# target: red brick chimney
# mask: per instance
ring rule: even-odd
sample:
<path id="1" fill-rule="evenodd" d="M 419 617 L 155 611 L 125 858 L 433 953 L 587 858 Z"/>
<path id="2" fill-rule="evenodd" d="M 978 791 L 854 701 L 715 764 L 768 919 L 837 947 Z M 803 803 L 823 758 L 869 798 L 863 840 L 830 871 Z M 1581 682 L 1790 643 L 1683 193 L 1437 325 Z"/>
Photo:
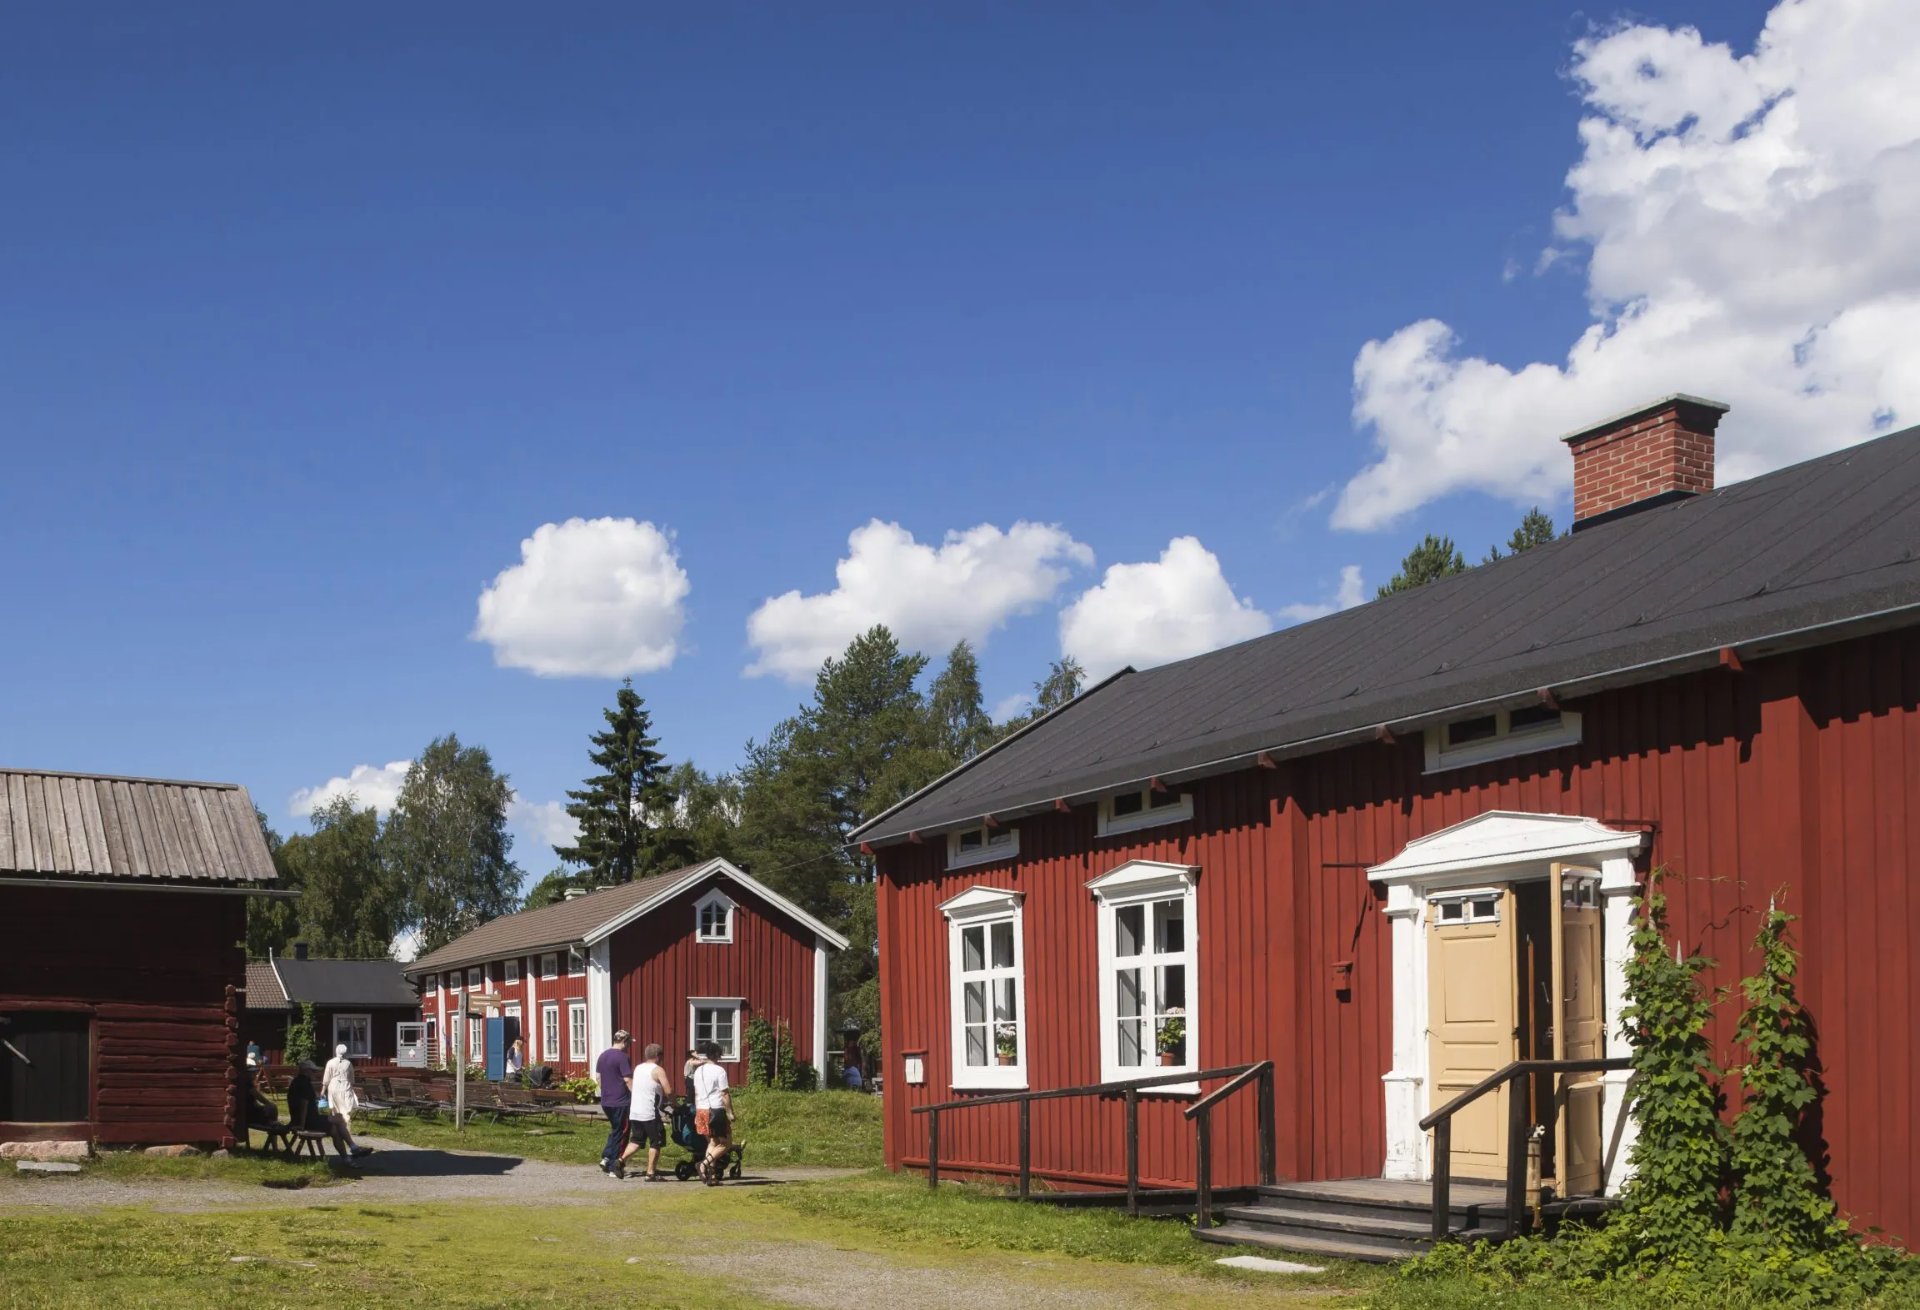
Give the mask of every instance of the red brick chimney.
<path id="1" fill-rule="evenodd" d="M 1724 403 L 1676 393 L 1563 437 L 1574 459 L 1574 530 L 1712 490 L 1715 476 L 1715 428 L 1729 407 Z"/>

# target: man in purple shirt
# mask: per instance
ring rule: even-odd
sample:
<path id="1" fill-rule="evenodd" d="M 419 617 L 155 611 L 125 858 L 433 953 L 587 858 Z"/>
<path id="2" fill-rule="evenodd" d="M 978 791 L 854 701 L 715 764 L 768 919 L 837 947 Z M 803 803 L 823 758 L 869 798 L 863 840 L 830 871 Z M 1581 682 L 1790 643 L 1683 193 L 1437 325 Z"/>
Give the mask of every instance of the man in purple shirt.
<path id="1" fill-rule="evenodd" d="M 611 1126 L 600 1167 L 614 1177 L 624 1177 L 624 1159 L 628 1153 L 628 1122 L 632 1100 L 631 1084 L 633 1069 L 627 1050 L 631 1035 L 623 1029 L 614 1033 L 612 1045 L 600 1055 L 595 1069 L 603 1110 Z"/>

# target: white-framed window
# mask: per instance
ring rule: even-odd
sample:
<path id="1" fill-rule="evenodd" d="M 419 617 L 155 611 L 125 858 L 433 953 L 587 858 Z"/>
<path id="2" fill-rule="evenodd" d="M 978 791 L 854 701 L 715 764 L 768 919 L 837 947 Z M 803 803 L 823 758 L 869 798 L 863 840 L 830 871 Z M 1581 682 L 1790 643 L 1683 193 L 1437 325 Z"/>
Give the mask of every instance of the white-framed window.
<path id="1" fill-rule="evenodd" d="M 454 970 L 443 976 L 445 985 L 449 991 L 458 993 L 462 988 L 461 975 L 459 970 Z"/>
<path id="2" fill-rule="evenodd" d="M 696 927 L 696 940 L 703 943 L 730 943 L 734 940 L 735 903 L 716 887 L 695 903 Z"/>
<path id="3" fill-rule="evenodd" d="M 556 953 L 545 953 L 540 958 L 540 978 L 545 979 L 555 979 L 558 975 L 558 957 Z"/>
<path id="4" fill-rule="evenodd" d="M 744 998 L 697 998 L 690 998 L 690 1025 L 696 1049 L 701 1042 L 712 1041 L 721 1046 L 721 1061 L 732 1062 L 739 1060 L 740 1018 Z"/>
<path id="5" fill-rule="evenodd" d="M 467 1057 L 470 1064 L 484 1064 L 486 1051 L 485 1032 L 486 1019 L 479 1016 L 469 1016 L 468 1021 L 468 1044 Z"/>
<path id="6" fill-rule="evenodd" d="M 1522 754 L 1577 744 L 1581 739 L 1581 714 L 1544 705 L 1535 705 L 1490 711 L 1429 727 L 1425 733 L 1425 771 L 1435 772 Z"/>
<path id="7" fill-rule="evenodd" d="M 1157 789 L 1151 783 L 1102 797 L 1099 806 L 1097 831 L 1100 836 L 1114 835 L 1148 827 L 1190 820 L 1193 816 L 1192 795 L 1163 786 Z"/>
<path id="8" fill-rule="evenodd" d="M 504 984 L 510 986 L 520 984 L 520 962 L 517 957 L 504 961 Z"/>
<path id="9" fill-rule="evenodd" d="M 952 1037 L 952 1085 L 956 1088 L 1005 1088 L 1027 1086 L 1022 893 L 978 885 L 940 905 L 949 922 L 950 1026 Z"/>
<path id="10" fill-rule="evenodd" d="M 586 953 L 580 947 L 570 947 L 568 951 L 567 970 L 569 976 L 584 976 L 587 970 Z"/>
<path id="11" fill-rule="evenodd" d="M 990 826 L 985 823 L 948 833 L 947 868 L 954 868 L 986 863 L 1016 857 L 1019 851 L 1018 830 L 1007 826 Z"/>
<path id="12" fill-rule="evenodd" d="M 587 1006 L 585 1000 L 575 1000 L 568 1003 L 569 1039 L 569 1057 L 572 1063 L 584 1063 L 588 1058 Z"/>
<path id="13" fill-rule="evenodd" d="M 371 1059 L 371 1014 L 336 1013 L 333 1017 L 333 1046 L 346 1045 L 348 1057 L 354 1059 Z"/>
<path id="14" fill-rule="evenodd" d="M 1503 894 L 1498 888 L 1480 888 L 1451 892 L 1428 897 L 1433 919 L 1443 925 L 1460 925 L 1498 922 Z"/>
<path id="15" fill-rule="evenodd" d="M 1196 867 L 1134 859 L 1087 883 L 1098 903 L 1099 993 L 1103 1081 L 1138 1078 L 1199 1069 L 1198 993 L 1197 872 Z M 1166 1090 L 1190 1090 L 1192 1085 L 1177 1085 Z"/>
<path id="16" fill-rule="evenodd" d="M 479 967 L 471 967 L 466 970 L 466 988 L 471 991 L 480 990 L 483 984 L 483 969 Z"/>
<path id="17" fill-rule="evenodd" d="M 558 1061 L 560 1054 L 560 1029 L 559 1006 L 556 1001 L 542 1005 L 542 1025 L 540 1049 L 535 1052 L 534 1058 L 539 1061 L 550 1062 Z"/>

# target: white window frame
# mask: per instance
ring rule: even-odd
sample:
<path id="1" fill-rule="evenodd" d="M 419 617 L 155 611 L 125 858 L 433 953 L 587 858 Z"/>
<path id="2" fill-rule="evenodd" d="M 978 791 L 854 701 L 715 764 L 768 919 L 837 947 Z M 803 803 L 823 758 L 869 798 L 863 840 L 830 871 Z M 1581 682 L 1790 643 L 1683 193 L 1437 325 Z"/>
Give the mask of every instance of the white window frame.
<path id="1" fill-rule="evenodd" d="M 588 1058 L 588 1008 L 585 999 L 573 999 L 568 1002 L 568 1057 L 570 1063 L 585 1064 Z"/>
<path id="2" fill-rule="evenodd" d="M 732 1015 L 732 1040 L 730 1050 L 727 1044 L 722 1044 L 721 1063 L 738 1063 L 741 1057 L 741 1048 L 744 1037 L 742 1029 L 742 1013 L 744 1009 L 744 997 L 690 997 L 689 1002 L 689 1024 L 690 1044 L 697 1048 L 700 1039 L 698 1020 L 699 1010 L 730 1011 Z"/>
<path id="3" fill-rule="evenodd" d="M 485 1033 L 486 1017 L 469 1013 L 467 1018 L 468 1030 L 468 1048 L 462 1055 L 468 1065 L 484 1065 L 486 1052 Z"/>
<path id="4" fill-rule="evenodd" d="M 979 823 L 947 833 L 947 868 L 952 869 L 997 862 L 1017 858 L 1019 851 L 1019 833 L 1017 827 Z M 962 850 L 964 837 L 979 834 L 980 844 L 972 849 Z"/>
<path id="5" fill-rule="evenodd" d="M 568 947 L 567 960 L 567 976 L 572 977 L 582 977 L 587 973 L 587 956 L 585 951 L 578 946 Z"/>
<path id="6" fill-rule="evenodd" d="M 1098 905 L 1098 984 L 1102 1081 L 1123 1081 L 1199 1070 L 1202 1034 L 1199 1020 L 1202 1007 L 1197 894 L 1198 867 L 1145 860 L 1131 860 L 1086 883 Z M 1152 935 L 1151 903 L 1179 899 L 1184 900 L 1183 950 L 1176 956 L 1141 955 L 1143 969 L 1178 959 L 1185 969 L 1185 1061 L 1174 1066 L 1163 1066 L 1155 1064 L 1132 1066 L 1120 1065 L 1116 941 L 1116 912 L 1125 906 L 1148 905 L 1147 932 Z M 1198 1082 L 1163 1085 L 1149 1092 L 1188 1094 L 1198 1092 Z"/>
<path id="7" fill-rule="evenodd" d="M 1501 905 L 1505 894 L 1504 889 L 1493 887 L 1453 890 L 1428 896 L 1430 920 L 1444 927 L 1499 923 L 1501 916 Z M 1478 913 L 1477 906 L 1489 900 L 1494 903 L 1491 913 Z M 1446 910 L 1457 905 L 1460 911 L 1457 917 L 1449 917 Z"/>
<path id="8" fill-rule="evenodd" d="M 348 1059 L 372 1059 L 372 1033 L 371 1014 L 363 1013 L 335 1013 L 332 1020 L 333 1040 L 331 1047 L 337 1047 L 344 1042 L 348 1048 Z M 351 1024 L 357 1021 L 366 1039 L 360 1049 L 356 1049 L 354 1041 L 341 1037 L 341 1025 L 344 1020 Z"/>
<path id="9" fill-rule="evenodd" d="M 462 991 L 462 972 L 458 969 L 453 969 L 445 977 L 445 984 L 448 991 L 456 993 Z"/>
<path id="10" fill-rule="evenodd" d="M 736 903 L 716 887 L 694 903 L 696 941 L 705 944 L 728 944 L 733 942 L 737 907 Z M 721 930 L 710 935 L 707 930 L 708 914 L 709 909 L 718 910 L 721 923 Z"/>
<path id="11" fill-rule="evenodd" d="M 952 1087 L 956 1089 L 1024 1089 L 1028 1084 L 1028 1014 L 1024 983 L 1024 954 L 1023 893 L 977 885 L 939 905 L 948 922 L 948 946 Z M 964 995 L 968 981 L 986 981 L 990 1007 L 994 982 L 1011 977 L 1014 992 L 1016 1055 L 1013 1064 L 999 1065 L 995 1051 L 990 1051 L 990 1063 L 978 1066 L 967 1063 Z M 992 928 L 999 923 L 1012 925 L 1013 955 L 1012 969 L 993 967 L 991 955 Z M 986 968 L 971 974 L 963 970 L 965 931 L 976 928 L 982 931 Z M 998 1023 L 989 1018 L 989 1037 L 998 1038 Z"/>
<path id="12" fill-rule="evenodd" d="M 543 981 L 558 978 L 558 953 L 549 952 L 541 955 L 540 960 L 540 977 Z"/>
<path id="13" fill-rule="evenodd" d="M 1154 790 L 1150 783 L 1101 797 L 1098 810 L 1097 835 L 1103 837 L 1127 833 L 1146 828 L 1188 821 L 1194 817 L 1192 793 L 1178 792 L 1176 803 L 1157 807 L 1151 803 Z M 1113 812 L 1114 795 L 1140 795 L 1143 807 L 1139 812 L 1116 816 Z"/>
<path id="14" fill-rule="evenodd" d="M 1549 723 L 1513 729 L 1510 723 L 1511 708 L 1462 716 L 1453 723 L 1492 716 L 1496 721 L 1495 736 L 1456 746 L 1447 746 L 1448 723 L 1431 725 L 1425 729 L 1425 773 L 1434 773 L 1520 755 L 1576 745 L 1582 740 L 1581 714 L 1561 709 L 1559 724 Z"/>
<path id="15" fill-rule="evenodd" d="M 517 957 L 504 961 L 504 967 L 503 985 L 512 986 L 518 985 L 520 981 L 520 962 Z"/>
<path id="16" fill-rule="evenodd" d="M 483 967 L 471 967 L 466 970 L 466 986 L 468 991 L 477 991 L 483 989 Z"/>
<path id="17" fill-rule="evenodd" d="M 544 1002 L 541 1008 L 540 1050 L 534 1057 L 536 1062 L 552 1064 L 559 1061 L 561 1036 L 560 1005 L 558 1001 Z"/>

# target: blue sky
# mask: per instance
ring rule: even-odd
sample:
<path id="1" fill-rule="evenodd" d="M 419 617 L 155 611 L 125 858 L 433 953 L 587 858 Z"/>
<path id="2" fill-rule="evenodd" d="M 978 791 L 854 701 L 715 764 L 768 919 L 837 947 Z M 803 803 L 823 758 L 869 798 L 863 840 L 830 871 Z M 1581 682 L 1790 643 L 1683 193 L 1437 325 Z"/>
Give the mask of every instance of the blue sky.
<path id="1" fill-rule="evenodd" d="M 1653 59 L 1674 83 L 1718 41 L 1751 50 L 1768 6 L 1707 0 L 1637 6 L 1629 17 L 1659 48 L 1575 50 L 1624 15 L 1530 1 L 1476 5 L 632 6 L 15 6 L 0 18 L 0 407 L 2 764 L 243 781 L 284 832 L 294 792 L 411 755 L 441 732 L 486 745 L 532 804 L 575 784 L 615 667 L 633 667 L 669 753 L 722 769 L 803 695 L 778 669 L 843 624 L 904 604 L 925 633 L 980 630 L 989 702 L 1022 692 L 1061 651 L 1063 607 L 1110 581 L 1076 637 L 1121 659 L 1114 628 L 1156 579 L 1108 568 L 1158 563 L 1177 537 L 1215 562 L 1230 596 L 1199 628 L 1232 637 L 1333 602 L 1351 565 L 1368 595 L 1422 531 L 1451 532 L 1475 559 L 1537 498 L 1564 523 L 1568 474 L 1541 440 L 1675 380 L 1625 360 L 1589 388 L 1496 406 L 1532 454 L 1459 457 L 1407 425 L 1406 358 L 1362 385 L 1370 419 L 1356 425 L 1355 363 L 1370 340 L 1419 348 L 1454 371 L 1419 395 L 1471 416 L 1470 373 L 1542 362 L 1564 382 L 1579 334 L 1638 302 L 1588 265 L 1615 238 L 1598 183 L 1569 195 L 1582 118 L 1661 114 L 1608 91 L 1606 59 Z M 637 575 L 585 677 L 500 666 L 596 617 L 543 591 L 569 568 Z M 478 600 L 539 528 L 574 518 L 630 520 L 504 584 L 504 638 L 475 640 Z M 861 559 L 906 569 L 824 602 L 853 533 L 874 519 L 902 530 Z M 1755 469 L 1804 452 L 1762 425 L 1740 446 L 1741 393 L 1722 437 Z M 1349 486 L 1385 451 L 1440 453 L 1367 492 Z M 935 557 L 945 533 L 1054 524 L 1021 547 L 988 533 Z M 789 590 L 801 597 L 762 631 L 779 649 L 749 644 L 749 616 Z M 1590 230 L 1555 235 L 1554 212 L 1591 201 Z M 535 874 L 553 863 L 523 817 L 520 859 Z M 1683 390 L 1745 386 L 1701 362 Z M 1395 335 L 1443 319 L 1452 344 Z"/>

